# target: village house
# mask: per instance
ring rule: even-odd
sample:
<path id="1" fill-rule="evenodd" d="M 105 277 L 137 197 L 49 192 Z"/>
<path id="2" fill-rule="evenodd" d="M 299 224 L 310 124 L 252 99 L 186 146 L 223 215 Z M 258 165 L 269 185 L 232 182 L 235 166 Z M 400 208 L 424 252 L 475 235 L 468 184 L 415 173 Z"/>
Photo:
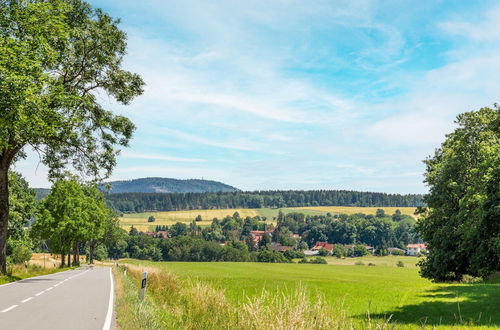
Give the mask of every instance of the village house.
<path id="1" fill-rule="evenodd" d="M 264 231 L 260 231 L 254 230 L 256 231 L 250 231 L 250 234 L 254 243 L 258 244 L 263 238 L 266 232 Z"/>
<path id="2" fill-rule="evenodd" d="M 290 246 L 284 246 L 277 243 L 273 243 L 275 244 L 271 244 L 271 250 L 279 252 L 283 252 L 294 249 Z"/>
<path id="3" fill-rule="evenodd" d="M 321 242 L 319 240 L 311 250 L 314 251 L 318 251 L 323 248 L 324 249 L 331 253 L 332 252 L 335 245 L 325 242 Z"/>
<path id="4" fill-rule="evenodd" d="M 156 232 L 156 237 L 159 238 L 165 239 L 170 238 L 170 234 L 166 231 L 160 231 Z"/>
<path id="5" fill-rule="evenodd" d="M 416 256 L 420 254 L 423 250 L 426 250 L 427 246 L 425 243 L 419 243 L 417 244 L 409 244 L 407 245 L 406 254 L 410 256 Z"/>

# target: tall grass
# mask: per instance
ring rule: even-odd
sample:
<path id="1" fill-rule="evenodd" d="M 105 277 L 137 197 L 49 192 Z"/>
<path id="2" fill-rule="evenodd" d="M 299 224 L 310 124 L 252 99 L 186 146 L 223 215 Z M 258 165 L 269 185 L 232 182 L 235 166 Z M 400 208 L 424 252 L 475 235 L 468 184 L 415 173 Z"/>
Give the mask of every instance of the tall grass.
<path id="1" fill-rule="evenodd" d="M 127 277 L 123 275 L 123 271 L 115 270 L 115 277 L 117 281 L 117 320 L 121 329 L 137 329 L 139 323 L 141 329 L 269 329 L 273 330 L 316 329 L 355 329 L 341 303 L 333 309 L 320 295 L 311 297 L 306 287 L 300 286 L 291 293 L 284 292 L 278 295 L 273 295 L 265 291 L 253 298 L 249 298 L 238 306 L 230 303 L 226 298 L 224 291 L 214 289 L 210 284 L 189 280 L 181 280 L 169 272 L 150 267 L 146 268 L 128 265 Z M 148 271 L 148 278 L 146 299 L 142 303 L 139 299 L 139 285 L 143 271 Z M 389 324 L 367 320 L 361 327 L 365 329 L 378 329 L 389 328 Z M 355 328 L 359 328 L 358 322 Z"/>

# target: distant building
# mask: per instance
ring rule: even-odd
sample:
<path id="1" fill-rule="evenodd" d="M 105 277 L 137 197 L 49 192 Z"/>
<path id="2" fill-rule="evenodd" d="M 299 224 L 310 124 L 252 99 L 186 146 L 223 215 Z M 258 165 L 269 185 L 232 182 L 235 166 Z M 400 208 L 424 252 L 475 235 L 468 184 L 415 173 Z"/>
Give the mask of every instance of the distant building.
<path id="1" fill-rule="evenodd" d="M 166 231 L 159 231 L 156 233 L 156 237 L 158 238 L 167 239 L 165 238 L 170 238 L 170 234 Z"/>
<path id="2" fill-rule="evenodd" d="M 264 231 L 250 231 L 250 234 L 254 243 L 258 244 L 263 238 L 263 236 L 267 233 Z"/>
<path id="3" fill-rule="evenodd" d="M 311 250 L 313 251 L 317 251 L 323 248 L 330 252 L 332 252 L 335 245 L 325 242 L 321 242 L 319 240 Z"/>
<path id="4" fill-rule="evenodd" d="M 283 252 L 294 249 L 290 246 L 285 246 L 275 243 L 276 244 L 271 244 L 271 248 L 273 251 L 282 252 Z"/>
<path id="5" fill-rule="evenodd" d="M 305 250 L 303 251 L 306 257 L 307 256 L 314 256 L 319 254 L 319 251 L 317 250 Z"/>
<path id="6" fill-rule="evenodd" d="M 406 254 L 410 256 L 415 256 L 420 254 L 422 250 L 426 250 L 427 246 L 425 243 L 419 243 L 417 244 L 409 244 L 407 245 Z"/>

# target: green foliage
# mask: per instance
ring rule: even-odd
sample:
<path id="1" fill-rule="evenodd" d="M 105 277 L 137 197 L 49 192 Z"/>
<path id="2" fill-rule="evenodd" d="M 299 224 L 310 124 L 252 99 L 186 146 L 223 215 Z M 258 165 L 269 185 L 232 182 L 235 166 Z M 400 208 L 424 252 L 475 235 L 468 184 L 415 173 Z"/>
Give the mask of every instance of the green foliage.
<path id="1" fill-rule="evenodd" d="M 74 180 L 68 181 L 59 180 L 54 184 L 50 193 L 42 202 L 39 219 L 33 225 L 33 234 L 46 241 L 52 252 L 63 254 L 67 254 L 73 247 L 75 243 L 85 242 L 89 242 L 91 259 L 92 261 L 92 251 L 103 238 L 106 226 L 106 220 L 110 218 L 110 213 L 106 206 L 103 195 L 95 186 L 84 186 Z"/>
<path id="2" fill-rule="evenodd" d="M 195 219 L 196 222 L 201 222 L 202 220 L 202 219 L 201 215 L 198 215 Z"/>
<path id="3" fill-rule="evenodd" d="M 31 247 L 24 244 L 20 244 L 18 242 L 20 241 L 15 241 L 16 243 L 11 246 L 12 252 L 10 256 L 10 261 L 14 264 L 20 264 L 26 262 L 30 260 L 32 255 Z"/>
<path id="4" fill-rule="evenodd" d="M 428 243 L 428 255 L 421 263 L 421 272 L 424 277 L 439 281 L 460 280 L 464 274 L 482 277 L 500 270 L 500 207 L 500 113 L 500 107 L 496 105 L 492 108 L 483 108 L 477 111 L 460 114 L 456 121 L 459 127 L 449 135 L 432 157 L 425 160 L 426 167 L 425 180 L 431 191 L 424 197 L 429 209 L 420 209 L 423 216 L 417 225 L 423 240 Z"/>
<path id="5" fill-rule="evenodd" d="M 262 250 L 256 253 L 256 261 L 260 262 L 271 263 L 287 263 L 291 262 L 290 260 L 285 257 L 282 253 L 269 250 Z"/>
<path id="6" fill-rule="evenodd" d="M 9 173 L 9 204 L 10 208 L 8 228 L 7 255 L 13 263 L 21 263 L 25 261 L 29 254 L 31 257 L 32 240 L 29 236 L 26 227 L 34 218 L 37 212 L 37 204 L 35 198 L 35 191 L 29 187 L 28 182 L 18 173 L 11 171 Z"/>
<path id="7" fill-rule="evenodd" d="M 308 258 L 310 259 L 304 258 L 303 258 L 298 262 L 301 263 L 318 264 L 328 264 L 327 260 L 325 258 L 319 257 L 316 257 L 312 258 Z"/>
<path id="8" fill-rule="evenodd" d="M 333 249 L 332 251 L 332 255 L 338 257 L 336 258 L 341 258 L 346 257 L 347 253 L 347 251 L 345 247 L 339 244 L 336 244 Z"/>
<path id="9" fill-rule="evenodd" d="M 290 259 L 304 258 L 305 256 L 304 252 L 301 250 L 288 250 L 284 252 L 284 255 L 286 258 L 292 260 Z"/>
<path id="10" fill-rule="evenodd" d="M 324 248 L 320 248 L 318 251 L 319 255 L 322 256 L 328 256 L 330 254 L 329 251 Z"/>
<path id="11" fill-rule="evenodd" d="M 8 182 L 7 173 L 10 166 L 17 160 L 25 156 L 24 149 L 29 146 L 39 152 L 42 162 L 48 166 L 51 179 L 65 176 L 65 170 L 71 168 L 86 176 L 100 178 L 109 176 L 116 163 L 116 145 L 127 146 L 135 126 L 126 118 L 103 108 L 99 102 L 98 93 L 106 93 L 120 104 L 127 104 L 136 96 L 141 94 L 144 83 L 140 77 L 121 68 L 126 48 L 126 35 L 118 27 L 119 22 L 100 10 L 93 10 L 89 4 L 80 0 L 27 1 L 5 0 L 0 3 L 0 157 L 0 272 L 5 270 L 5 248 L 9 218 L 8 204 L 1 200 L 7 196 Z"/>
<path id="12" fill-rule="evenodd" d="M 156 220 L 154 216 L 153 217 L 152 215 L 148 217 L 148 222 L 155 222 L 155 220 Z"/>

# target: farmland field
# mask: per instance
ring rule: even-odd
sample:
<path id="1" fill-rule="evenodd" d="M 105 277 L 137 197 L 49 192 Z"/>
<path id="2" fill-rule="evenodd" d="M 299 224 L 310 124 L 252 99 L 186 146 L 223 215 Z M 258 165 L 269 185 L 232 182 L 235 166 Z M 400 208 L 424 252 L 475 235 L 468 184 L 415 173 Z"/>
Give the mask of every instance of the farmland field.
<path id="1" fill-rule="evenodd" d="M 257 296 L 265 291 L 275 295 L 288 295 L 299 287 L 304 287 L 312 295 L 310 299 L 314 301 L 319 294 L 335 309 L 344 309 L 351 320 L 358 322 L 366 321 L 368 312 L 371 319 L 379 321 L 391 318 L 391 322 L 406 328 L 419 328 L 423 325 L 446 329 L 459 326 L 470 329 L 472 324 L 479 325 L 483 328 L 500 328 L 500 283 L 462 284 L 436 284 L 420 277 L 415 266 L 401 268 L 382 266 L 383 262 L 389 263 L 393 261 L 381 256 L 379 266 L 290 264 L 243 263 L 214 262 L 210 263 L 182 262 L 147 262 L 127 259 L 127 263 L 158 268 L 170 272 L 187 281 L 204 283 L 222 291 L 231 303 L 238 305 L 246 303 L 249 298 Z"/>
<path id="2" fill-rule="evenodd" d="M 171 225 L 177 222 L 188 223 L 192 222 L 197 215 L 201 215 L 203 220 L 199 225 L 209 225 L 214 217 L 221 219 L 236 212 L 242 217 L 250 216 L 251 217 L 257 216 L 266 217 L 271 223 L 281 209 L 284 213 L 299 212 L 308 215 L 326 215 L 327 213 L 336 214 L 353 214 L 357 213 L 374 214 L 378 208 L 383 209 L 388 214 L 393 214 L 397 208 L 404 214 L 413 216 L 415 208 L 411 207 L 362 207 L 332 206 L 330 207 L 304 207 L 273 209 L 269 208 L 251 209 L 224 209 L 202 210 L 175 211 L 155 212 L 149 212 L 125 214 L 119 219 L 123 228 L 128 230 L 132 225 L 140 231 L 146 231 L 151 230 L 157 225 Z M 156 220 L 154 223 L 148 223 L 147 220 L 152 214 Z"/>

